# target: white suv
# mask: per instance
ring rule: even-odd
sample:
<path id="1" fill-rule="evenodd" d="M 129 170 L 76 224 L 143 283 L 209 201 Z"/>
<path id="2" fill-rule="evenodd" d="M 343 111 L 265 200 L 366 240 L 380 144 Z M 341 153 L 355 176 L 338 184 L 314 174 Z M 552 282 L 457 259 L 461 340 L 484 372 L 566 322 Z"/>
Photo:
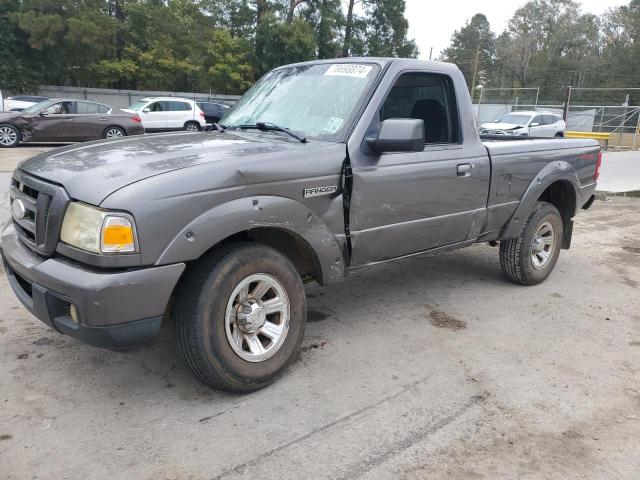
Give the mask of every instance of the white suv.
<path id="1" fill-rule="evenodd" d="M 567 126 L 561 115 L 550 112 L 528 111 L 515 111 L 504 115 L 498 122 L 485 123 L 480 126 L 480 134 L 485 135 L 506 135 L 540 137 L 564 137 Z"/>
<path id="2" fill-rule="evenodd" d="M 178 130 L 183 130 L 192 132 L 199 131 L 206 126 L 205 117 L 203 112 L 194 101 L 188 99 L 176 97 L 151 97 L 140 100 L 134 103 L 123 111 L 126 111 L 139 114 L 146 132 L 154 132 Z"/>

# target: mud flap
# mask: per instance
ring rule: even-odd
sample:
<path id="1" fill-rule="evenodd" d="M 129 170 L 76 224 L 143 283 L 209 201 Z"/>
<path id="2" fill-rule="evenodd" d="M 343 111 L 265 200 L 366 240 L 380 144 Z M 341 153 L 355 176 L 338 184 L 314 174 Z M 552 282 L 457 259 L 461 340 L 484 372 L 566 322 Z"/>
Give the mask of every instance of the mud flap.
<path id="1" fill-rule="evenodd" d="M 563 232 L 562 245 L 562 249 L 570 249 L 572 237 L 573 227 L 573 220 L 569 220 L 564 222 L 563 223 Z"/>

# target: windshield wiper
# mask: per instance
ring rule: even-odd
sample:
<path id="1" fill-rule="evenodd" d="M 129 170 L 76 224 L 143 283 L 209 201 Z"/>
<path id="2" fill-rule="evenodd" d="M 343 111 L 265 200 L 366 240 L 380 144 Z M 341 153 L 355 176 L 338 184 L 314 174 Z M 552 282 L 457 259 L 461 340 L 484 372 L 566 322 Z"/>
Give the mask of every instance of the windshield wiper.
<path id="1" fill-rule="evenodd" d="M 270 122 L 257 122 L 254 124 L 248 124 L 233 126 L 227 126 L 223 125 L 222 128 L 256 129 L 263 131 L 276 131 L 284 133 L 297 140 L 303 143 L 308 143 L 307 137 L 303 135 L 299 135 L 286 128 Z"/>

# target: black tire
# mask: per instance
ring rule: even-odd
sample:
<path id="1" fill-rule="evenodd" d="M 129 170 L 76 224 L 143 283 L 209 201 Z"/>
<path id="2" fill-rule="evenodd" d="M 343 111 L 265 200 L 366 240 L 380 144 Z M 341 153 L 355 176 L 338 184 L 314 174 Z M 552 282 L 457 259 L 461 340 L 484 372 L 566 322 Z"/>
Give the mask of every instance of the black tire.
<path id="1" fill-rule="evenodd" d="M 198 122 L 194 121 L 189 121 L 187 122 L 186 122 L 183 128 L 186 131 L 201 131 L 202 129 L 201 125 Z"/>
<path id="2" fill-rule="evenodd" d="M 283 255 L 276 250 L 263 245 L 247 243 L 224 246 L 204 256 L 186 273 L 177 294 L 174 312 L 180 356 L 187 367 L 199 381 L 208 386 L 222 390 L 245 393 L 265 387 L 280 377 L 299 355 L 306 322 L 306 298 L 301 278 L 292 263 Z M 285 289 L 289 302 L 289 327 L 283 342 L 271 357 L 259 362 L 251 362 L 240 357 L 232 347 L 225 328 L 225 315 L 228 303 L 237 286 L 246 278 L 256 274 L 267 274 L 276 279 Z"/>
<path id="3" fill-rule="evenodd" d="M 103 133 L 103 137 L 104 139 L 111 138 L 121 138 L 126 136 L 126 132 L 120 127 L 116 126 L 110 126 L 105 129 Z"/>
<path id="4" fill-rule="evenodd" d="M 13 148 L 17 147 L 22 139 L 20 131 L 12 125 L 8 124 L 0 124 L 0 148 Z"/>
<path id="5" fill-rule="evenodd" d="M 513 282 L 525 285 L 535 285 L 545 280 L 553 270 L 558 259 L 562 245 L 563 221 L 556 207 L 546 202 L 537 202 L 518 237 L 501 241 L 500 246 L 500 263 L 505 277 Z M 534 237 L 542 226 L 551 225 L 554 242 L 547 253 L 549 257 L 543 265 L 534 266 Z"/>
<path id="6" fill-rule="evenodd" d="M 555 134 L 555 138 L 564 138 L 564 133 L 560 132 L 558 132 Z"/>

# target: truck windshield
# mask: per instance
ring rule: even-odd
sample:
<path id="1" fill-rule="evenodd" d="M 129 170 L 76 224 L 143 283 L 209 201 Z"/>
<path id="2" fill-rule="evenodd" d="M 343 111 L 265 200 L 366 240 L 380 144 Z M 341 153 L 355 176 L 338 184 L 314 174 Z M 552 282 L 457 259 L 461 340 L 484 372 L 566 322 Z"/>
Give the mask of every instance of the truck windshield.
<path id="1" fill-rule="evenodd" d="M 256 124 L 260 122 L 278 125 L 302 133 L 308 137 L 331 141 L 341 141 L 356 112 L 358 106 L 371 87 L 379 71 L 379 66 L 371 64 L 340 63 L 336 64 L 318 64 L 294 66 L 275 70 L 267 74 L 242 97 L 236 106 L 227 113 L 220 122 L 223 127 L 230 128 Z"/>

